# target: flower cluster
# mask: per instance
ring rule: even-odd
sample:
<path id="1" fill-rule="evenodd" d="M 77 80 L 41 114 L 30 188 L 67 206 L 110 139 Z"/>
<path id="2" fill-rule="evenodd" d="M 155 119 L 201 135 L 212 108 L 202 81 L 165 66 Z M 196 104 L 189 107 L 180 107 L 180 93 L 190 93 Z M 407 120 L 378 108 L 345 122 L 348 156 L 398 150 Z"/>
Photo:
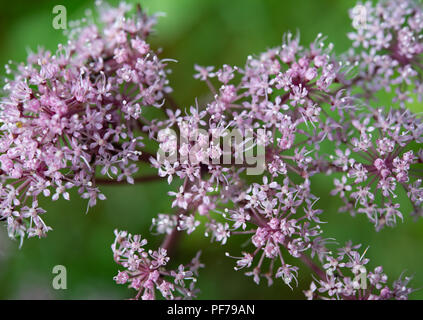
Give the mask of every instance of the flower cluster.
<path id="1" fill-rule="evenodd" d="M 413 215 L 421 215 L 421 207 L 423 199 L 423 189 L 421 185 L 421 172 L 419 166 L 422 162 L 422 148 L 417 152 L 413 149 L 416 145 L 420 147 L 423 142 L 423 128 L 421 119 L 407 110 L 399 109 L 392 109 L 388 111 L 380 109 L 360 113 L 359 118 L 354 118 L 349 122 L 345 122 L 343 130 L 349 143 L 335 150 L 335 154 L 331 157 L 336 168 L 345 174 L 339 179 L 334 179 L 335 188 L 330 194 L 340 196 L 346 205 L 339 210 L 352 213 L 365 213 L 379 231 L 384 225 L 391 226 L 395 225 L 397 218 L 404 219 L 398 199 L 399 189 L 406 193 L 414 208 Z"/>
<path id="2" fill-rule="evenodd" d="M 25 235 L 42 237 L 50 228 L 42 220 L 41 215 L 45 211 L 38 206 L 38 196 L 42 194 L 54 201 L 62 197 L 69 200 L 69 188 L 76 188 L 83 198 L 89 199 L 89 206 L 95 205 L 97 199 L 105 198 L 97 186 L 95 176 L 96 170 L 112 179 L 123 180 L 133 183 L 133 175 L 138 169 L 135 163 L 141 159 L 142 137 L 135 133 L 143 106 L 160 106 L 166 93 L 170 91 L 166 77 L 165 61 L 159 59 L 145 40 L 155 22 L 155 16 L 148 17 L 139 11 L 135 17 L 127 17 L 130 7 L 124 4 L 117 8 L 101 8 L 100 21 L 105 25 L 102 30 L 93 23 L 73 30 L 67 45 L 60 45 L 56 53 L 41 50 L 30 55 L 26 63 L 18 64 L 14 71 L 11 66 L 6 66 L 9 76 L 4 87 L 5 96 L 0 103 L 0 150 L 1 176 L 0 195 L 0 217 L 7 220 L 10 237 L 20 236 L 22 241 Z"/>
<path id="3" fill-rule="evenodd" d="M 239 201 L 240 208 L 236 210 L 226 210 L 228 214 L 228 219 L 234 221 L 231 230 L 237 230 L 241 229 L 240 234 L 250 234 L 253 252 L 243 252 L 241 257 L 237 258 L 235 269 L 248 268 L 256 264 L 252 271 L 244 273 L 253 276 L 254 281 L 258 284 L 261 276 L 267 279 L 270 286 L 273 282 L 273 278 L 281 278 L 289 287 L 296 278 L 298 267 L 287 264 L 283 256 L 285 253 L 297 258 L 301 258 L 308 249 L 312 255 L 321 253 L 323 239 L 319 237 L 321 233 L 319 216 L 323 211 L 313 207 L 317 200 L 310 192 L 308 179 L 302 184 L 294 185 L 286 178 L 282 186 L 275 181 L 268 183 L 266 178 L 263 184 L 253 184 L 247 191 L 243 199 Z M 269 260 L 267 272 L 262 272 L 265 262 Z M 237 234 L 237 231 L 230 232 Z M 275 267 L 280 264 L 277 270 Z"/>
<path id="4" fill-rule="evenodd" d="M 390 92 L 394 87 L 395 93 L 394 102 L 398 102 L 403 106 L 408 102 L 413 101 L 413 94 L 417 95 L 419 102 L 423 97 L 423 84 L 421 80 L 422 72 L 422 62 L 423 44 L 421 35 L 423 28 L 423 14 L 421 8 L 417 2 L 412 0 L 389 0 L 377 2 L 374 6 L 370 0 L 363 4 L 359 4 L 349 12 L 353 22 L 353 26 L 357 29 L 347 35 L 353 41 L 350 56 L 351 61 L 357 62 L 359 66 L 359 76 L 354 80 L 358 86 L 364 89 L 363 95 L 368 97 L 373 93 L 384 89 Z"/>
<path id="5" fill-rule="evenodd" d="M 361 245 L 353 245 L 349 241 L 345 247 L 338 249 L 337 255 L 330 254 L 326 256 L 327 263 L 323 265 L 325 272 L 323 278 L 312 282 L 309 290 L 303 292 L 309 300 L 314 299 L 334 299 L 357 300 L 384 300 L 388 299 L 401 300 L 406 300 L 413 291 L 408 285 L 410 278 L 401 276 L 398 280 L 394 282 L 391 288 L 387 285 L 388 277 L 384 274 L 382 266 L 375 267 L 373 271 L 367 272 L 366 266 L 370 260 L 365 257 L 366 250 L 361 254 L 357 251 Z"/>
<path id="6" fill-rule="evenodd" d="M 187 266 L 179 265 L 178 269 L 169 271 L 165 268 L 170 259 L 165 248 L 159 248 L 156 250 L 146 250 L 147 240 L 143 239 L 140 235 L 132 235 L 124 231 L 115 230 L 115 240 L 112 247 L 115 262 L 125 269 L 119 272 L 114 278 L 117 284 L 128 284 L 129 288 L 135 289 L 137 292 L 135 299 L 152 300 L 156 298 L 156 291 L 159 291 L 162 296 L 166 299 L 181 299 L 179 298 L 191 299 L 195 297 L 196 291 L 194 287 L 199 268 L 203 267 L 199 260 L 201 251 L 197 255 Z M 190 281 L 189 285 L 185 284 Z"/>

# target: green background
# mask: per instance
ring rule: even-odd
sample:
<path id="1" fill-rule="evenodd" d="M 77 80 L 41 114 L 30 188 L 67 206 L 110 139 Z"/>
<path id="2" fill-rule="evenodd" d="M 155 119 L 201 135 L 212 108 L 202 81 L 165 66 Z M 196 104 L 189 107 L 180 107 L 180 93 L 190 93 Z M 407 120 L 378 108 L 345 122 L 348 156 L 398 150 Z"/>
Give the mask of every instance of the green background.
<path id="1" fill-rule="evenodd" d="M 132 297 L 134 292 L 114 283 L 112 279 L 118 268 L 113 261 L 110 246 L 114 239 L 113 228 L 124 229 L 147 236 L 151 245 L 156 247 L 162 239 L 148 234 L 151 221 L 156 213 L 171 213 L 167 182 L 156 182 L 145 185 L 104 187 L 103 190 L 108 199 L 101 202 L 86 215 L 86 203 L 73 191 L 70 201 L 45 202 L 41 205 L 47 210 L 46 221 L 53 229 L 44 240 L 30 239 L 25 241 L 22 249 L 18 250 L 18 243 L 8 239 L 4 231 L 0 230 L 0 299 L 24 298 L 39 299 L 119 299 Z M 163 47 L 163 57 L 177 59 L 178 63 L 172 64 L 173 73 L 170 78 L 178 103 L 189 108 L 195 97 L 208 93 L 204 84 L 193 79 L 193 65 L 197 63 L 201 65 L 243 64 L 247 56 L 280 44 L 284 32 L 301 30 L 301 43 L 306 46 L 320 32 L 335 44 L 335 51 L 342 54 L 350 45 L 345 33 L 351 30 L 347 11 L 355 2 L 344 0 L 292 0 L 286 1 L 237 0 L 145 0 L 140 3 L 149 13 L 166 12 L 166 17 L 161 18 L 151 41 L 155 48 Z M 395 229 L 388 228 L 377 233 L 364 216 L 354 217 L 337 213 L 339 199 L 326 197 L 331 189 L 331 181 L 324 177 L 317 177 L 314 193 L 327 199 L 318 206 L 326 209 L 322 219 L 330 223 L 323 225 L 326 237 L 336 238 L 341 244 L 349 239 L 370 247 L 367 256 L 371 259 L 370 266 L 383 265 L 391 280 L 396 279 L 405 268 L 409 274 L 414 274 L 413 287 L 423 287 L 423 261 L 422 257 L 423 221 L 414 222 L 407 214 Z M 292 291 L 278 279 L 270 289 L 264 281 L 258 286 L 240 272 L 233 271 L 235 261 L 224 256 L 226 250 L 237 256 L 245 239 L 230 239 L 226 249 L 204 237 L 200 229 L 188 237 L 183 238 L 174 255 L 174 264 L 188 262 L 198 249 L 203 249 L 202 261 L 208 266 L 200 271 L 199 286 L 201 299 L 303 299 L 302 291 L 309 285 L 311 278 L 307 269 L 300 262 L 290 261 L 300 265 L 299 286 Z M 52 28 L 52 8 L 59 3 L 66 6 L 69 20 L 79 19 L 87 8 L 93 8 L 93 2 L 80 0 L 46 1 L 11 1 L 0 0 L 0 65 L 4 65 L 8 60 L 21 61 L 25 59 L 27 48 L 36 49 L 38 45 L 54 50 L 63 39 L 61 31 Z M 68 273 L 68 289 L 56 291 L 50 286 L 53 278 L 52 270 L 55 265 L 65 265 Z M 421 289 L 411 296 L 415 299 L 423 298 Z M 413 105 L 414 110 L 422 111 L 421 106 Z"/>

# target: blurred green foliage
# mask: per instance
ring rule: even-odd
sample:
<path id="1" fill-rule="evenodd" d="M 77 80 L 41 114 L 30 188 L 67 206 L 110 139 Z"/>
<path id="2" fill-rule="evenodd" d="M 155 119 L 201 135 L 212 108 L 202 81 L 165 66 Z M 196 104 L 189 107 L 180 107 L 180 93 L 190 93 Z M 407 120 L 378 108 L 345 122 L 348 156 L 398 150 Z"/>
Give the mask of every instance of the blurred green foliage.
<path id="1" fill-rule="evenodd" d="M 46 202 L 41 204 L 48 212 L 46 216 L 47 223 L 53 227 L 47 238 L 26 240 L 22 249 L 18 250 L 18 243 L 7 239 L 4 230 L 0 230 L 0 298 L 114 299 L 129 298 L 134 293 L 125 287 L 114 284 L 112 278 L 117 272 L 109 245 L 114 241 L 113 228 L 127 229 L 132 233 L 140 233 L 148 238 L 151 246 L 159 245 L 161 238 L 150 235 L 151 220 L 156 213 L 170 213 L 170 198 L 166 195 L 169 188 L 165 182 L 155 182 L 144 185 L 104 187 L 103 190 L 108 199 L 100 203 L 86 214 L 86 203 L 75 192 L 71 194 L 71 201 Z M 308 45 L 320 32 L 328 37 L 328 41 L 333 42 L 337 53 L 345 52 L 349 44 L 346 34 L 349 30 L 348 8 L 354 5 L 354 1 L 318 0 L 266 0 L 141 0 L 142 7 L 150 13 L 165 12 L 167 17 L 160 18 L 156 33 L 150 38 L 155 47 L 163 48 L 163 57 L 176 59 L 170 79 L 175 91 L 175 99 L 182 105 L 189 107 L 195 99 L 208 93 L 207 87 L 192 78 L 194 64 L 219 66 L 224 63 L 242 65 L 248 55 L 257 53 L 281 43 L 283 33 L 300 31 L 302 45 Z M 338 199 L 327 199 L 332 185 L 325 176 L 315 177 L 317 189 L 313 191 L 325 200 L 318 207 L 326 209 L 322 219 L 329 222 L 323 226 L 326 237 L 332 237 L 342 244 L 349 239 L 370 247 L 367 254 L 371 261 L 370 266 L 383 265 L 391 280 L 397 278 L 405 268 L 409 274 L 415 274 L 413 285 L 421 288 L 423 283 L 423 262 L 421 246 L 423 242 L 423 221 L 414 222 L 408 217 L 394 229 L 387 229 L 377 233 L 364 216 L 355 217 L 337 213 Z M 201 299 L 303 299 L 302 291 L 309 285 L 311 278 L 307 269 L 300 263 L 299 287 L 292 291 L 279 280 L 269 289 L 264 281 L 258 286 L 240 272 L 233 271 L 234 261 L 224 256 L 225 250 L 237 255 L 245 239 L 231 239 L 225 249 L 204 237 L 200 229 L 188 237 L 184 237 L 174 254 L 174 265 L 189 261 L 200 248 L 206 268 L 200 271 L 199 286 Z M 0 65 L 4 65 L 8 60 L 23 61 L 29 48 L 34 50 L 40 45 L 53 51 L 64 38 L 61 32 L 52 28 L 52 8 L 58 4 L 66 5 L 69 20 L 79 19 L 87 8 L 94 7 L 91 1 L 75 0 L 69 1 L 23 0 L 12 2 L 0 0 Z M 68 290 L 52 290 L 53 267 L 59 264 L 66 266 L 68 271 Z M 423 291 L 417 291 L 411 298 L 423 298 Z M 413 110 L 422 111 L 421 106 L 413 105 Z M 404 205 L 408 201 L 403 194 Z M 109 1 L 115 5 L 119 1 Z"/>

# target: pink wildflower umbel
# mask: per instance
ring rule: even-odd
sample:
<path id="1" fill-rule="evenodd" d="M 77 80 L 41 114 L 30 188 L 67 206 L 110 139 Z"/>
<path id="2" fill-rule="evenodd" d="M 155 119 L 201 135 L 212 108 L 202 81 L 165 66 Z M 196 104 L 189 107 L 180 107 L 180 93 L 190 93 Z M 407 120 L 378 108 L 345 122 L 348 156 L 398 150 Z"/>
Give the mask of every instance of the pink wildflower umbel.
<path id="1" fill-rule="evenodd" d="M 5 96 L 0 103 L 0 119 L 1 125 L 0 150 L 1 177 L 0 194 L 0 218 L 7 219 L 9 235 L 13 237 L 20 236 L 22 241 L 25 235 L 43 237 L 50 228 L 43 221 L 41 216 L 44 212 L 38 205 L 37 199 L 41 194 L 55 201 L 62 197 L 69 201 L 69 189 L 76 188 L 82 197 L 89 200 L 88 207 L 95 205 L 97 199 L 105 200 L 96 183 L 95 174 L 97 169 L 109 178 L 134 183 L 133 175 L 138 169 L 135 163 L 140 160 L 142 137 L 134 133 L 143 108 L 150 106 L 160 107 L 165 93 L 170 91 L 166 77 L 165 62 L 161 61 L 147 43 L 146 38 L 156 21 L 154 16 L 148 17 L 139 11 L 135 17 L 126 17 L 130 7 L 124 4 L 117 8 L 102 8 L 99 19 L 104 25 L 103 30 L 92 23 L 72 31 L 67 45 L 60 45 L 55 53 L 43 50 L 29 55 L 26 63 L 16 65 L 14 71 L 10 65 L 5 67 L 10 77 L 4 86 Z"/>
<path id="2" fill-rule="evenodd" d="M 113 279 L 119 284 L 126 284 L 137 291 L 135 299 L 151 300 L 156 298 L 156 291 L 159 291 L 165 299 L 191 299 L 195 297 L 197 291 L 194 287 L 198 273 L 198 269 L 204 266 L 199 262 L 200 252 L 187 266 L 179 265 L 178 270 L 167 271 L 165 267 L 170 259 L 165 248 L 159 248 L 156 250 L 146 250 L 147 240 L 143 239 L 139 234 L 133 236 L 125 231 L 121 231 L 115 230 L 115 241 L 112 246 L 115 261 L 125 269 L 119 272 Z M 191 284 L 187 285 L 188 281 Z"/>

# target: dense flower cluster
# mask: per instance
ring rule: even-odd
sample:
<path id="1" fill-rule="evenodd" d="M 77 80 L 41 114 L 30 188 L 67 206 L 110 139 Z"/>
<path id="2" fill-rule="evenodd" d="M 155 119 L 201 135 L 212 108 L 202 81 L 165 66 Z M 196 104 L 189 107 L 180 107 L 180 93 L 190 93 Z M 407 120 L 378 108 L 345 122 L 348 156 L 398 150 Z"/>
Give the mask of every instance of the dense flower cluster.
<path id="1" fill-rule="evenodd" d="M 187 110 L 171 101 L 165 60 L 160 60 L 145 40 L 156 20 L 139 10 L 133 19 L 127 15 L 131 8 L 124 4 L 117 8 L 100 9 L 100 15 L 104 28 L 100 29 L 93 23 L 69 32 L 70 42 L 54 55 L 42 51 L 30 56 L 26 65 L 19 65 L 5 85 L 6 96 L 1 103 L 0 161 L 1 165 L 0 216 L 7 220 L 10 236 L 42 236 L 49 229 L 39 217 L 45 211 L 38 207 L 37 195 L 42 194 L 55 200 L 61 195 L 68 200 L 68 189 L 75 187 L 91 206 L 104 197 L 98 188 L 96 174 L 133 183 L 138 161 L 149 162 L 157 171 L 158 177 L 177 188 L 167 193 L 172 199 L 172 213 L 160 213 L 153 220 L 154 232 L 165 235 L 164 244 L 157 250 L 145 250 L 146 240 L 123 231 L 116 231 L 116 239 L 112 246 L 115 261 L 125 269 L 114 278 L 118 284 L 128 284 L 137 291 L 136 299 L 153 299 L 158 291 L 167 299 L 195 297 L 194 277 L 201 266 L 198 254 L 189 265 L 167 272 L 169 242 L 175 242 L 175 234 L 192 234 L 200 225 L 211 240 L 224 245 L 236 236 L 248 238 L 247 246 L 241 253 L 225 253 L 236 260 L 235 270 L 243 269 L 258 284 L 263 276 L 270 286 L 279 277 L 289 288 L 298 283 L 299 265 L 290 265 L 293 256 L 307 265 L 317 277 L 305 293 L 308 298 L 371 299 L 405 299 L 413 291 L 408 287 L 409 277 L 402 277 L 389 288 L 381 266 L 367 273 L 368 259 L 349 243 L 335 256 L 327 247 L 336 241 L 325 236 L 321 227 L 325 213 L 320 207 L 314 182 L 317 175 L 330 175 L 334 182 L 334 189 L 329 196 L 337 196 L 341 211 L 366 214 L 378 231 L 385 226 L 393 226 L 405 214 L 398 197 L 402 192 L 411 200 L 414 216 L 423 216 L 422 161 L 423 125 L 421 117 L 405 108 L 414 93 L 423 92 L 420 78 L 421 30 L 423 26 L 423 10 L 410 0 L 388 0 L 374 6 L 369 3 L 360 6 L 360 23 L 354 22 L 357 31 L 349 34 L 354 48 L 340 57 L 333 53 L 333 47 L 320 33 L 308 47 L 301 46 L 299 37 L 288 33 L 280 46 L 248 58 L 242 67 L 224 65 L 220 68 L 195 66 L 195 78 L 204 82 L 210 90 L 210 99 Z M 389 108 L 368 106 L 382 88 L 396 88 L 396 97 Z M 163 115 L 150 119 L 141 115 L 142 108 L 149 106 L 160 108 Z M 150 143 L 158 147 L 157 156 L 142 151 L 142 137 L 148 137 Z M 356 20 L 357 6 L 351 13 Z M 136 181 L 147 181 L 145 175 Z"/>
<path id="2" fill-rule="evenodd" d="M 56 53 L 41 50 L 30 55 L 26 63 L 18 64 L 16 70 L 6 67 L 11 77 L 4 86 L 5 95 L 0 104 L 1 135 L 0 140 L 1 183 L 0 188 L 0 217 L 7 220 L 10 237 L 20 236 L 22 241 L 25 235 L 42 237 L 50 228 L 42 220 L 41 215 L 45 211 L 38 206 L 37 198 L 41 194 L 55 201 L 61 197 L 69 200 L 68 189 L 75 187 L 83 198 L 89 199 L 89 206 L 95 205 L 97 199 L 104 199 L 95 181 L 96 169 L 100 168 L 101 174 L 117 180 L 126 179 L 129 183 L 133 183 L 132 175 L 137 171 L 136 161 L 140 158 L 141 137 L 134 133 L 143 106 L 160 106 L 166 92 L 171 91 L 167 84 L 165 65 L 150 48 L 146 38 L 155 22 L 155 17 L 148 17 L 140 12 L 136 18 L 125 17 L 131 8 L 124 4 L 119 7 L 100 11 L 100 20 L 104 25 L 103 30 L 92 24 L 73 30 L 69 43 L 60 46 Z"/>
<path id="3" fill-rule="evenodd" d="M 421 119 L 407 110 L 399 109 L 392 109 L 388 111 L 381 109 L 375 109 L 368 112 L 361 112 L 359 116 L 344 124 L 344 132 L 348 143 L 344 143 L 341 148 L 335 150 L 335 155 L 332 155 L 333 165 L 345 173 L 341 179 L 334 178 L 335 189 L 330 194 L 339 195 L 344 201 L 346 205 L 339 210 L 352 213 L 365 213 L 379 231 L 384 225 L 391 226 L 395 225 L 397 218 L 403 220 L 403 214 L 398 199 L 398 195 L 401 190 L 406 193 L 414 208 L 413 215 L 422 216 L 423 187 L 421 185 L 421 173 L 417 165 L 422 163 L 422 149 L 413 150 L 413 146 L 423 144 L 423 127 Z"/>
<path id="4" fill-rule="evenodd" d="M 187 266 L 179 265 L 177 270 L 166 271 L 165 267 L 168 263 L 170 259 L 165 248 L 159 248 L 156 250 L 146 250 L 147 240 L 143 239 L 140 235 L 132 235 L 124 231 L 115 230 L 115 240 L 112 246 L 115 261 L 125 269 L 119 272 L 113 279 L 119 284 L 127 284 L 138 292 L 134 299 L 152 300 L 156 298 L 156 291 L 159 291 L 163 297 L 167 299 L 190 298 L 195 298 L 196 291 L 194 287 L 199 268 L 203 267 L 199 260 L 200 252 L 197 255 Z M 190 281 L 188 286 L 185 284 Z M 168 281 L 165 279 L 173 279 Z M 176 294 L 181 296 L 174 296 Z"/>
<path id="5" fill-rule="evenodd" d="M 370 98 L 373 93 L 383 89 L 387 91 L 394 89 L 395 96 L 394 101 L 398 102 L 403 106 L 408 102 L 412 102 L 416 94 L 419 101 L 423 99 L 422 65 L 423 41 L 422 43 L 423 14 L 418 1 L 390 0 L 377 2 L 374 6 L 371 1 L 367 1 L 364 5 L 360 4 L 350 11 L 351 18 L 357 22 L 352 25 L 357 29 L 347 35 L 353 41 L 350 56 L 351 61 L 356 61 L 359 66 L 359 76 L 353 81 L 364 90 L 363 95 Z"/>
<path id="6" fill-rule="evenodd" d="M 408 299 L 408 295 L 414 291 L 410 287 L 409 289 L 408 284 L 411 278 L 409 277 L 400 278 L 394 282 L 391 288 L 387 285 L 388 277 L 383 272 L 383 266 L 376 267 L 373 271 L 367 272 L 366 266 L 370 260 L 364 257 L 367 250 L 361 254 L 356 250 L 362 245 L 354 245 L 347 243 L 345 247 L 338 249 L 337 255 L 327 255 L 326 258 L 327 263 L 323 265 L 325 272 L 323 279 L 311 282 L 310 289 L 304 292 L 308 299 L 341 299 L 352 300 L 356 299 L 361 300 L 384 300 L 388 299 L 403 300 Z"/>

